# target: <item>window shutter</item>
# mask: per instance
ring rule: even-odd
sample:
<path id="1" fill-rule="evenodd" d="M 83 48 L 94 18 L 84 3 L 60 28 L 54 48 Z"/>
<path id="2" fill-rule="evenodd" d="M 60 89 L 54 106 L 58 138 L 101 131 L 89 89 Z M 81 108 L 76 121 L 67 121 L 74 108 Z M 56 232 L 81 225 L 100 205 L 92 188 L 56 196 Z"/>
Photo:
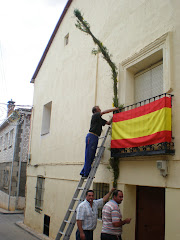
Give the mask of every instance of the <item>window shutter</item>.
<path id="1" fill-rule="evenodd" d="M 144 72 L 141 74 L 137 74 L 137 76 L 135 76 L 135 89 L 134 87 L 135 93 L 135 103 L 161 94 L 163 93 L 163 64 L 161 64 Z"/>

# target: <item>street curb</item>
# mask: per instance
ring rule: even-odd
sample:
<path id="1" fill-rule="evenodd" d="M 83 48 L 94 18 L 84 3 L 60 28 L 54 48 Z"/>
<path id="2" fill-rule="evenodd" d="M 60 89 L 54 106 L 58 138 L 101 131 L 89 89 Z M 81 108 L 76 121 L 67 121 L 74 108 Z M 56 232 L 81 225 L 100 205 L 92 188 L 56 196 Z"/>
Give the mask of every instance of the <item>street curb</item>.
<path id="1" fill-rule="evenodd" d="M 24 214 L 24 210 L 21 210 L 9 211 L 5 209 L 0 208 L 0 214 Z"/>
<path id="2" fill-rule="evenodd" d="M 54 239 L 50 238 L 43 234 L 41 234 L 37 232 L 36 232 L 32 229 L 23 223 L 23 221 L 19 221 L 15 223 L 16 226 L 17 224 L 17 226 L 31 234 L 33 236 L 40 240 L 52 240 Z"/>

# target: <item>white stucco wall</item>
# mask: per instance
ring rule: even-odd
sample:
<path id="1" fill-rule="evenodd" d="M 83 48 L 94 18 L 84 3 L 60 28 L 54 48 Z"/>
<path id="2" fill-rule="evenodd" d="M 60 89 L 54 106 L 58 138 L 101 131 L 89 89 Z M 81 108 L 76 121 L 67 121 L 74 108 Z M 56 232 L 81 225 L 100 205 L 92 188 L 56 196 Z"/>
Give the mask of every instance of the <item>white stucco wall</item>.
<path id="1" fill-rule="evenodd" d="M 172 239 L 172 235 L 174 240 L 178 240 L 180 237 L 180 232 L 178 223 L 180 219 L 180 217 L 178 209 L 180 197 L 180 189 L 176 189 L 170 188 L 166 190 L 166 224 L 165 235 L 165 239 L 169 239 L 168 240 Z"/>

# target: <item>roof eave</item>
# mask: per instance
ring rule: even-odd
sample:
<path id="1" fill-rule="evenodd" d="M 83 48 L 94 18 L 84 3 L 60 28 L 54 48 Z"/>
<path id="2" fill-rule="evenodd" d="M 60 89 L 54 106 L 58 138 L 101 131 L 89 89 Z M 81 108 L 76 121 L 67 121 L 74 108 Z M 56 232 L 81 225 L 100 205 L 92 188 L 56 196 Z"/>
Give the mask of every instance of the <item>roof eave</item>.
<path id="1" fill-rule="evenodd" d="M 0 124 L 0 131 L 4 128 L 9 124 L 9 121 L 8 121 L 12 116 L 14 112 L 14 111 Z M 32 109 L 31 107 L 31 109 L 23 108 L 14 109 L 17 111 L 20 111 L 27 114 L 31 115 Z"/>

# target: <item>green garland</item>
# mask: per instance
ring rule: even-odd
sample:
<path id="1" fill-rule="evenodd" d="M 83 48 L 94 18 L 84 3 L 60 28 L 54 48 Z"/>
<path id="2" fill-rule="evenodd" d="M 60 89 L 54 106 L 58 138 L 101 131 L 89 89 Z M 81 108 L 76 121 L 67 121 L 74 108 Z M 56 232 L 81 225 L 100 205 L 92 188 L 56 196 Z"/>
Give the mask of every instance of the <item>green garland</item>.
<path id="1" fill-rule="evenodd" d="M 76 24 L 75 25 L 77 28 L 91 36 L 94 42 L 98 47 L 97 49 L 93 49 L 92 52 L 93 54 L 102 53 L 103 57 L 107 62 L 111 68 L 113 84 L 113 88 L 114 92 L 113 102 L 115 107 L 118 107 L 119 104 L 117 103 L 119 102 L 117 94 L 117 78 L 118 74 L 116 65 L 111 60 L 111 56 L 109 53 L 109 52 L 102 42 L 97 39 L 92 33 L 90 29 L 90 24 L 86 21 L 84 19 L 81 13 L 78 9 L 74 9 L 74 14 L 77 18 L 78 19 Z"/>
<path id="2" fill-rule="evenodd" d="M 115 187 L 116 189 L 117 185 L 117 180 L 119 176 L 119 159 L 117 158 L 110 158 L 109 161 L 111 167 L 113 171 L 114 178 L 113 183 L 113 187 Z"/>
<path id="3" fill-rule="evenodd" d="M 97 39 L 93 34 L 90 29 L 90 24 L 86 21 L 84 19 L 81 13 L 78 9 L 74 9 L 74 14 L 77 18 L 78 19 L 76 24 L 75 25 L 77 28 L 91 36 L 94 42 L 98 47 L 97 49 L 93 49 L 92 52 L 94 54 L 102 53 L 103 57 L 107 62 L 111 68 L 112 77 L 113 83 L 113 87 L 114 93 L 113 102 L 115 107 L 118 107 L 119 103 L 117 91 L 117 78 L 118 74 L 116 65 L 111 60 L 111 56 L 109 53 L 109 52 L 102 42 Z M 119 174 L 119 163 L 118 158 L 110 158 L 109 162 L 111 167 L 113 171 L 114 177 L 113 186 L 116 187 L 117 187 L 117 181 Z M 121 105 L 120 108 L 122 107 Z"/>

